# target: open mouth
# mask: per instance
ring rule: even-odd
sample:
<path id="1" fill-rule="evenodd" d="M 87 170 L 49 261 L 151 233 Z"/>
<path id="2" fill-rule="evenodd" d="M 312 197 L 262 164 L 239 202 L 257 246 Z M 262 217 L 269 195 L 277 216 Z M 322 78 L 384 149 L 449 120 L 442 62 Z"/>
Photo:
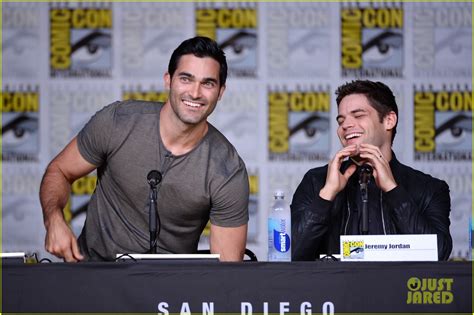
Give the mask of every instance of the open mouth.
<path id="1" fill-rule="evenodd" d="M 194 108 L 198 108 L 202 106 L 204 106 L 204 104 L 195 102 L 188 100 L 183 100 L 183 102 L 186 106 Z"/>
<path id="2" fill-rule="evenodd" d="M 347 134 L 344 138 L 346 139 L 344 140 L 349 140 L 358 138 L 362 136 L 362 133 L 349 133 L 351 134 Z"/>

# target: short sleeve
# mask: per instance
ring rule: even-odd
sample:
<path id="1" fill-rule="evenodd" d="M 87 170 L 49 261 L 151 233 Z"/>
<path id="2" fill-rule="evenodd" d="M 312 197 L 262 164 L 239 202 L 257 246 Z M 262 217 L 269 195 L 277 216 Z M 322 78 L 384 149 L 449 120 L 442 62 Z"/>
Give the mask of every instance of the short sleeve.
<path id="1" fill-rule="evenodd" d="M 239 159 L 239 165 L 235 170 L 212 196 L 212 207 L 210 217 L 211 223 L 218 226 L 227 227 L 237 227 L 246 224 L 249 219 L 248 209 L 249 203 L 249 183 L 248 176 L 245 165 L 241 159 Z"/>
<path id="2" fill-rule="evenodd" d="M 81 154 L 87 161 L 96 166 L 100 166 L 106 159 L 109 148 L 109 142 L 114 129 L 114 119 L 116 107 L 121 102 L 116 102 L 106 106 L 102 109 L 94 114 L 94 116 L 90 119 L 79 133 L 77 137 L 78 147 Z"/>

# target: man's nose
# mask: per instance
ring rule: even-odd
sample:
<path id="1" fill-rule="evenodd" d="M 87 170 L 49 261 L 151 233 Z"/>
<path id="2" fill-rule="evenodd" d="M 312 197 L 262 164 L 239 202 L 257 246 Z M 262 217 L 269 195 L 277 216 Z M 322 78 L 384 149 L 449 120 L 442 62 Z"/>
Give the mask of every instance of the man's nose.
<path id="1" fill-rule="evenodd" d="M 346 117 L 342 123 L 341 126 L 343 129 L 347 129 L 353 126 L 354 126 L 354 122 L 352 118 L 348 117 Z"/>
<path id="2" fill-rule="evenodd" d="M 201 84 L 198 82 L 196 82 L 192 84 L 190 92 L 191 98 L 192 96 L 195 100 L 196 99 L 201 97 Z"/>

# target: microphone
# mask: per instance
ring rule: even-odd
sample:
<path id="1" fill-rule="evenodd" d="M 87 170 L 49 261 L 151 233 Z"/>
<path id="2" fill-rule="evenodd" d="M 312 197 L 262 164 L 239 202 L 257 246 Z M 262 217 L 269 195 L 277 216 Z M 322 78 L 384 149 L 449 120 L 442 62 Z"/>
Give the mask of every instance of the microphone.
<path id="1" fill-rule="evenodd" d="M 367 185 L 369 182 L 373 172 L 373 167 L 368 164 L 364 164 L 360 167 L 359 178 L 359 184 L 363 184 Z"/>
<path id="2" fill-rule="evenodd" d="M 359 175 L 359 182 L 362 199 L 362 234 L 368 234 L 369 226 L 368 203 L 368 184 L 372 175 L 373 171 L 373 167 L 367 164 L 363 164 L 360 168 Z"/>
<path id="3" fill-rule="evenodd" d="M 148 173 L 147 178 L 148 183 L 152 189 L 156 187 L 161 181 L 162 179 L 162 173 L 156 170 L 153 170 Z"/>
<path id="4" fill-rule="evenodd" d="M 157 170 L 153 170 L 148 173 L 147 178 L 148 184 L 150 185 L 149 198 L 149 221 L 150 243 L 150 253 L 154 254 L 156 251 L 157 223 L 157 220 L 159 223 L 159 217 L 157 213 L 157 185 L 161 182 L 162 178 L 162 174 Z"/>

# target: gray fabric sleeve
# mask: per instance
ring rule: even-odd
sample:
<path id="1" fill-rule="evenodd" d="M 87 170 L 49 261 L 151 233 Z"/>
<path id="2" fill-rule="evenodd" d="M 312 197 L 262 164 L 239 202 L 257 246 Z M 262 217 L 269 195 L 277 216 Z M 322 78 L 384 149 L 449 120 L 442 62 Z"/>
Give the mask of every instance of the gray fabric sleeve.
<path id="1" fill-rule="evenodd" d="M 214 225 L 225 227 L 237 227 L 246 224 L 249 219 L 248 209 L 249 201 L 249 182 L 245 164 L 239 158 L 239 166 L 228 178 L 215 193 L 212 197 L 212 207 L 210 215 L 210 222 Z"/>
<path id="2" fill-rule="evenodd" d="M 87 161 L 96 166 L 100 166 L 105 161 L 109 148 L 109 142 L 114 126 L 114 115 L 116 107 L 121 102 L 115 102 L 107 106 L 95 113 L 93 117 L 89 120 L 83 128 L 78 134 L 77 139 L 78 147 L 81 154 Z"/>

